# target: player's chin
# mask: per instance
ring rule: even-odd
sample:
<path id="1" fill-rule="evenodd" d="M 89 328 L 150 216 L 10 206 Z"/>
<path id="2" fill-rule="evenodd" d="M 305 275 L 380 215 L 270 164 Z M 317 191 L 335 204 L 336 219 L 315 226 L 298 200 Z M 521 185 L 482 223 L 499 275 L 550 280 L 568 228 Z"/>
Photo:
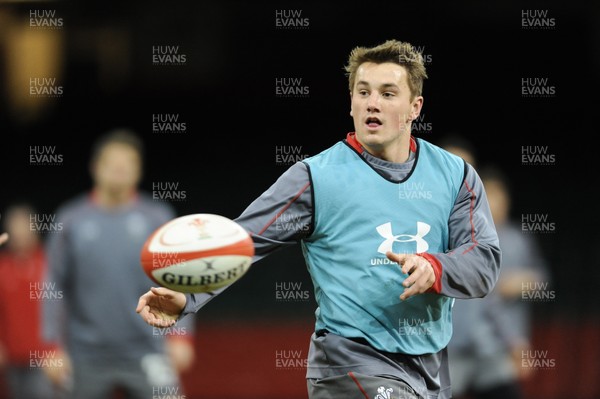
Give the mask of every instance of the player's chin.
<path id="1" fill-rule="evenodd" d="M 370 131 L 366 130 L 368 131 L 363 132 L 361 136 L 361 140 L 364 144 L 368 146 L 375 147 L 382 145 L 385 141 L 384 134 L 383 135 L 381 131 Z"/>

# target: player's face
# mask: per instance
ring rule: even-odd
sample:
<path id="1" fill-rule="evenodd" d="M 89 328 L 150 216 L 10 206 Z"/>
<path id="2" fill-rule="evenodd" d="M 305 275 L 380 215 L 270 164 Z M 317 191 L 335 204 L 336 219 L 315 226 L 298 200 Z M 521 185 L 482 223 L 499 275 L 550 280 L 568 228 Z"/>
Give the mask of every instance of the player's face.
<path id="1" fill-rule="evenodd" d="M 29 210 L 25 208 L 20 208 L 12 211 L 9 214 L 6 221 L 6 228 L 10 236 L 9 245 L 14 251 L 29 251 L 37 245 L 38 239 L 34 229 L 31 228 L 30 223 L 30 218 L 31 216 Z"/>
<path id="2" fill-rule="evenodd" d="M 412 101 L 405 68 L 393 63 L 383 63 L 379 64 L 367 62 L 360 65 L 357 71 L 353 89 L 351 95 L 351 111 L 358 141 L 367 148 L 379 151 L 397 142 L 401 136 L 410 134 L 410 124 L 419 114 L 423 101 L 422 96 L 416 96 Z"/>
<path id="3" fill-rule="evenodd" d="M 458 146 L 454 146 L 451 145 L 444 148 L 451 153 L 460 157 L 468 163 L 473 166 L 476 166 L 475 161 L 474 155 L 469 151 Z"/>
<path id="4" fill-rule="evenodd" d="M 502 185 L 495 181 L 486 181 L 484 185 L 488 201 L 494 222 L 498 226 L 504 224 L 508 217 L 510 202 L 508 194 Z"/>
<path id="5" fill-rule="evenodd" d="M 141 176 L 141 160 L 137 151 L 128 145 L 116 143 L 106 145 L 100 154 L 93 168 L 93 173 L 96 186 L 101 189 L 107 190 L 114 193 L 119 192 L 130 191 L 136 188 Z"/>

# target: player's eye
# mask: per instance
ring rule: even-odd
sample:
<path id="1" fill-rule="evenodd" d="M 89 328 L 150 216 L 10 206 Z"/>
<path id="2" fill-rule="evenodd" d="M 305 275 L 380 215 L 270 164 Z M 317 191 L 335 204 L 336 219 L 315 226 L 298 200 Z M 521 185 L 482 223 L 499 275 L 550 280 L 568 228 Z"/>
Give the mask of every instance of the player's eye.
<path id="1" fill-rule="evenodd" d="M 390 98 L 395 96 L 395 93 L 389 92 L 385 92 L 381 95 L 385 98 Z"/>
<path id="2" fill-rule="evenodd" d="M 368 96 L 368 91 L 366 90 L 359 90 L 358 93 L 359 95 L 364 97 L 367 96 Z"/>

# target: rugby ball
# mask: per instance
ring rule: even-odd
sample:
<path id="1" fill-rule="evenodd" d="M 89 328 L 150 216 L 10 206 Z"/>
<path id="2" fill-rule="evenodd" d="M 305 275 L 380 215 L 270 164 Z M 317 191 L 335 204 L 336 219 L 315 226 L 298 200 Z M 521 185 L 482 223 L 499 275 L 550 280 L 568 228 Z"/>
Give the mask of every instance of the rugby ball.
<path id="1" fill-rule="evenodd" d="M 151 280 L 160 285 L 179 292 L 188 293 L 206 293 L 230 285 L 246 273 L 251 264 L 254 253 L 253 241 L 244 228 L 231 219 L 215 214 L 192 214 L 173 219 L 160 227 L 148 237 L 141 251 L 141 266 Z"/>

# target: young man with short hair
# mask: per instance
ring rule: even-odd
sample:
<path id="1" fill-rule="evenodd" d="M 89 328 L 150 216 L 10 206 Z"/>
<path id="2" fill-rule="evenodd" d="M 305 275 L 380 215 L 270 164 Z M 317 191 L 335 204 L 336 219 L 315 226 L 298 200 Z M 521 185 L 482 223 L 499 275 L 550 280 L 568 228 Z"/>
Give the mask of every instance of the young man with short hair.
<path id="1" fill-rule="evenodd" d="M 307 376 L 309 398 L 447 398 L 451 396 L 446 347 L 452 334 L 451 313 L 453 298 L 483 297 L 494 287 L 499 271 L 500 252 L 496 233 L 482 184 L 474 169 L 460 158 L 425 141 L 411 136 L 411 123 L 418 117 L 423 105 L 422 87 L 426 74 L 422 56 L 408 43 L 391 40 L 372 48 L 357 47 L 351 52 L 346 69 L 349 77 L 351 109 L 355 130 L 329 149 L 292 166 L 235 220 L 253 236 L 257 260 L 287 244 L 300 241 L 314 286 L 317 304 L 315 332 L 310 343 Z M 154 288 L 140 298 L 137 311 L 147 323 L 154 326 L 170 326 L 183 316 L 197 311 L 223 289 L 209 294 L 182 294 L 163 288 Z M 302 222 L 296 230 L 279 227 L 285 213 Z"/>

